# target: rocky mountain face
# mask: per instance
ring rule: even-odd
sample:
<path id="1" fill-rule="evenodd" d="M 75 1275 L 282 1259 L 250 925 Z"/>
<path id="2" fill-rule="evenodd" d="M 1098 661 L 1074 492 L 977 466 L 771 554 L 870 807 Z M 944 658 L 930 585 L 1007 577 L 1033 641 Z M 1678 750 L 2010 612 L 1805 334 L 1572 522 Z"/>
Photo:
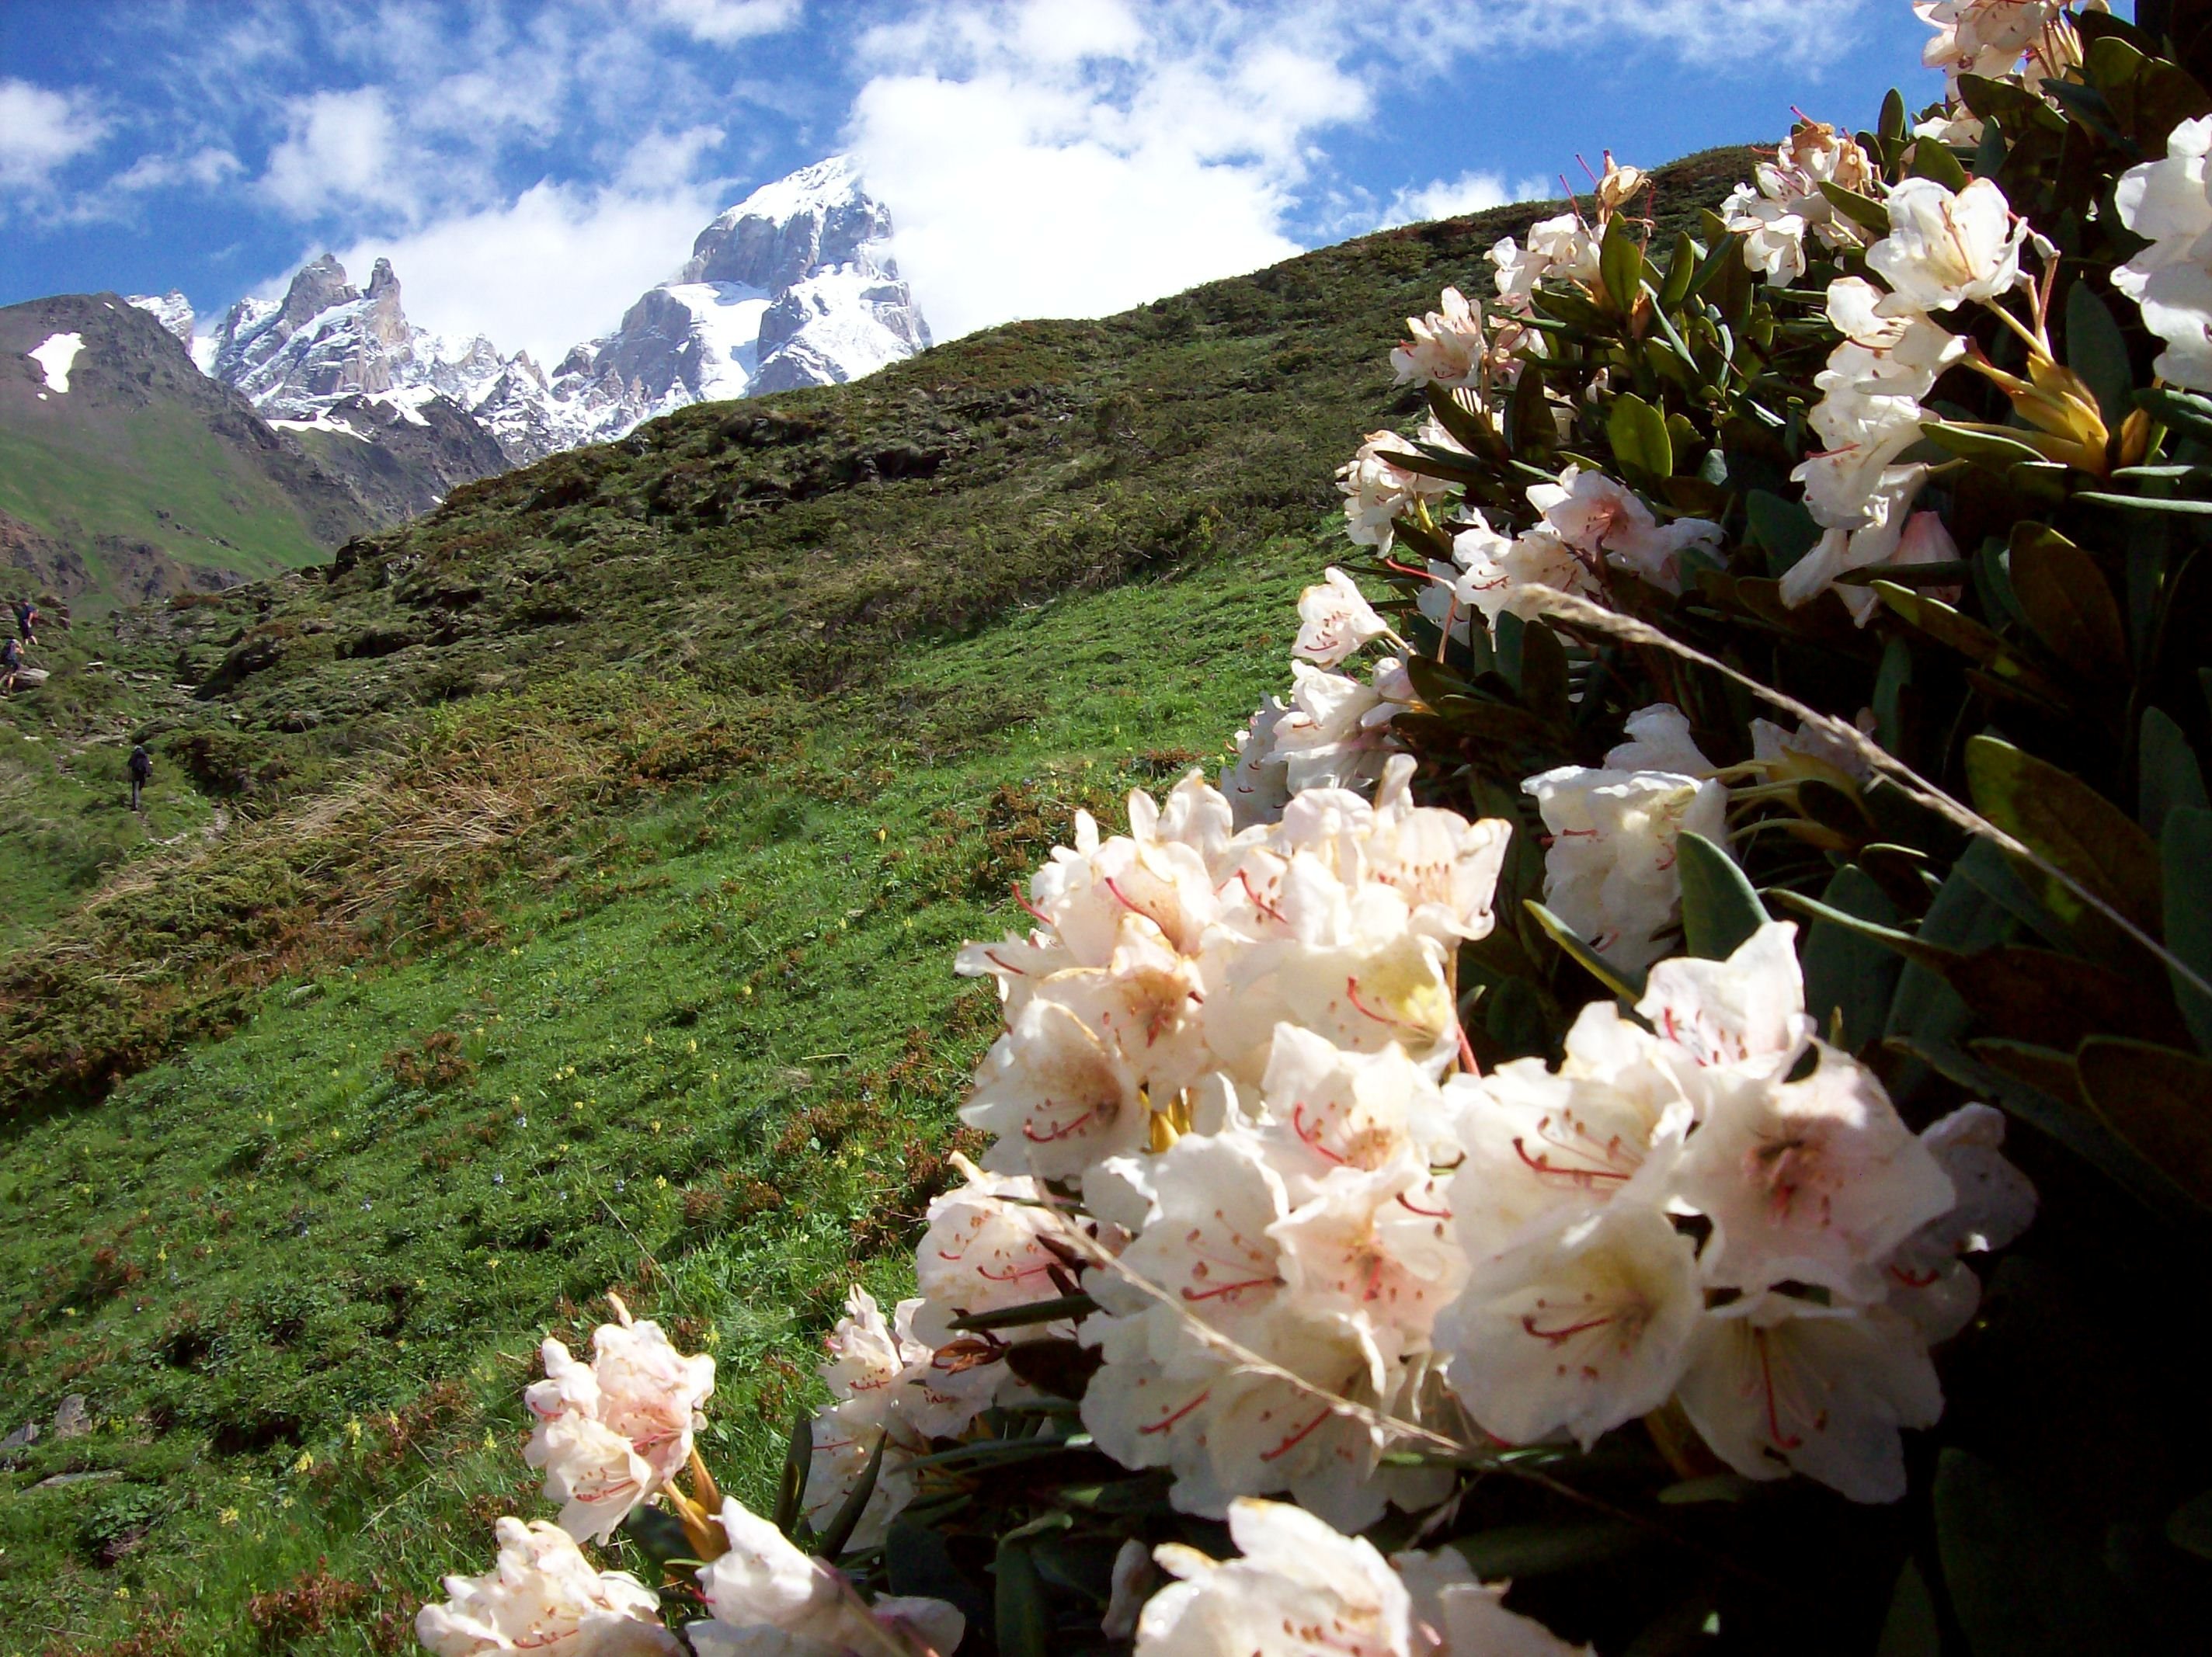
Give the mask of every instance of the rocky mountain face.
<path id="1" fill-rule="evenodd" d="M 492 436 L 507 464 L 523 464 L 558 450 L 621 437 L 644 421 L 692 403 L 852 379 L 927 347 L 929 332 L 890 254 L 890 214 L 866 191 L 850 158 L 834 157 L 763 187 L 708 225 L 673 278 L 641 295 L 610 333 L 570 349 L 550 373 L 525 351 L 506 355 L 484 337 L 455 341 L 414 326 L 404 314 L 398 278 L 380 259 L 362 292 L 328 253 L 297 272 L 282 300 L 240 300 L 202 347 L 212 376 L 243 391 L 267 417 L 331 434 L 336 410 L 350 398 L 427 416 L 432 398 L 444 398 Z M 472 462 L 467 446 L 438 446 L 439 464 L 457 482 Z M 169 324 L 182 295 L 132 300 Z M 360 412 L 338 424 L 371 443 Z M 430 425 L 460 428 L 443 416 Z"/>
<path id="2" fill-rule="evenodd" d="M 313 562 L 380 521 L 344 478 L 327 470 L 290 434 L 271 428 L 243 394 L 203 374 L 160 311 L 134 306 L 112 294 L 58 296 L 0 308 L 0 587 L 53 595 L 91 611 L 192 590 L 211 590 Z"/>

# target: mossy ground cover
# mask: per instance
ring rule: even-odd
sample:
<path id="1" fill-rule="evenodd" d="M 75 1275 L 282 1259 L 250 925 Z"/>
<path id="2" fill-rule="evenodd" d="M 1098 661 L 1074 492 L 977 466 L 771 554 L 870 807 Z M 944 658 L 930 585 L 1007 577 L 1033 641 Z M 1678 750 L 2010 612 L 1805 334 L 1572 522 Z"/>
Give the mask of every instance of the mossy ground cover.
<path id="1" fill-rule="evenodd" d="M 81 1391 L 98 1425 L 86 1437 L 35 1444 L 0 1487 L 0 1650 L 79 1649 L 165 1630 L 174 1650 L 358 1650 L 403 1640 L 406 1614 L 442 1570 L 477 1567 L 500 1511 L 543 1512 L 516 1454 L 536 1339 L 588 1330 L 593 1296 L 615 1284 L 720 1362 L 708 1454 L 765 1501 L 794 1407 L 812 1397 L 815 1347 L 854 1275 L 895 1295 L 919 1212 L 945 1177 L 954 1102 L 996 1018 L 990 992 L 951 976 L 957 942 L 1018 920 L 1006 893 L 1085 804 L 1106 811 L 1131 783 L 1158 787 L 1195 762 L 1212 766 L 1244 710 L 1280 680 L 1295 591 L 1328 553 L 1307 536 L 1276 540 L 1249 555 L 1017 612 L 968 640 L 915 655 L 805 732 L 784 783 L 748 775 L 579 825 L 550 864 L 494 881 L 471 934 L 401 966 L 281 981 L 259 996 L 242 1031 L 132 1078 L 101 1104 L 25 1124 L 0 1149 L 0 1252 L 10 1291 L 4 1381 L 12 1428 Z M 40 1479 L 83 1471 L 120 1476 L 39 1490 Z"/>

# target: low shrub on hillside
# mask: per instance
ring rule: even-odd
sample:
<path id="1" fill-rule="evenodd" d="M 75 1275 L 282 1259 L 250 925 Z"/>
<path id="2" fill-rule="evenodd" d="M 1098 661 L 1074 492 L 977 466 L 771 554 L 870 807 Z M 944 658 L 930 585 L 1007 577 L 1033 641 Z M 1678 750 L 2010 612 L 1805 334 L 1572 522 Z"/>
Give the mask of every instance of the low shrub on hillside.
<path id="1" fill-rule="evenodd" d="M 1494 299 L 1447 292 L 1391 358 L 1428 410 L 1417 434 L 1377 430 L 1340 476 L 1347 530 L 1383 603 L 1336 569 L 1303 598 L 1291 698 L 1261 708 L 1222 781 L 1129 796 L 1126 834 L 1085 812 L 1027 887 L 1030 931 L 963 950 L 960 970 L 996 981 L 1005 1023 L 961 1114 L 990 1144 L 929 1206 L 907 1302 L 849 1290 L 822 1370 L 832 1402 L 795 1423 L 782 1482 L 760 1513 L 722 1494 L 699 1452 L 715 1364 L 615 1299 L 587 1360 L 549 1340 L 526 1454 L 558 1520 L 497 1520 L 499 1563 L 418 1618 L 434 1651 L 553 1636 L 664 1651 L 1304 1653 L 2181 1648 L 2212 1611 L 2203 1379 L 2172 1342 L 2197 1297 L 2212 1187 L 2212 798 L 2207 791 L 2212 337 L 2212 94 L 2177 60 L 2161 5 L 2135 24 L 2049 0 L 1934 5 L 1953 95 L 1914 122 L 1896 96 L 1856 138 L 1809 119 L 1694 232 L 1652 235 L 1641 173 L 1608 162 L 1589 201 L 1492 249 Z M 790 1124 L 811 1144 L 848 1138 L 865 1101 L 834 1099 Z M 1008 797 L 985 868 L 1034 841 L 1032 801 Z M 1200 293 L 1159 311 L 1163 331 L 1204 328 L 1235 295 Z M 584 1552 L 621 1533 L 652 1565 L 653 1587 Z"/>

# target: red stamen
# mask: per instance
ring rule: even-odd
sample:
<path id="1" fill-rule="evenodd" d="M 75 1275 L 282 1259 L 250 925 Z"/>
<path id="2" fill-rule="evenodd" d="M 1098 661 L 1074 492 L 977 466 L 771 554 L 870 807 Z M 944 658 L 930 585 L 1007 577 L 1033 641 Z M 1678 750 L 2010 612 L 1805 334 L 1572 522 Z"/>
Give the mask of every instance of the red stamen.
<path id="1" fill-rule="evenodd" d="M 1095 1108 L 1086 1111 L 1065 1126 L 1048 1133 L 1042 1134 L 1036 1133 L 1026 1120 L 1023 1125 L 1024 1137 L 1034 1144 L 1053 1143 L 1070 1138 L 1098 1112 Z"/>
<path id="2" fill-rule="evenodd" d="M 1766 1410 L 1771 1439 L 1778 1448 L 1786 1452 L 1802 1447 L 1803 1439 L 1784 1434 L 1780 1426 L 1768 1347 L 1767 1331 L 1753 1330 L 1753 1335 L 1758 1349 L 1766 1401 Z"/>
<path id="3" fill-rule="evenodd" d="M 1575 1336 L 1610 1324 L 1615 1320 L 1611 1315 L 1592 1319 L 1557 1330 L 1545 1330 L 1536 1326 L 1535 1314 L 1523 1315 L 1522 1322 L 1524 1332 L 1556 1347 Z"/>
<path id="4" fill-rule="evenodd" d="M 1206 1392 L 1202 1392 L 1184 1406 L 1158 1422 L 1139 1429 L 1140 1435 L 1152 1435 L 1167 1431 L 1206 1401 L 1210 1394 L 1210 1388 Z"/>
<path id="5" fill-rule="evenodd" d="M 1331 1411 L 1324 1409 L 1310 1423 L 1284 1441 L 1273 1450 L 1262 1453 L 1261 1458 L 1264 1461 L 1272 1461 L 1286 1454 L 1314 1432 L 1330 1416 Z"/>

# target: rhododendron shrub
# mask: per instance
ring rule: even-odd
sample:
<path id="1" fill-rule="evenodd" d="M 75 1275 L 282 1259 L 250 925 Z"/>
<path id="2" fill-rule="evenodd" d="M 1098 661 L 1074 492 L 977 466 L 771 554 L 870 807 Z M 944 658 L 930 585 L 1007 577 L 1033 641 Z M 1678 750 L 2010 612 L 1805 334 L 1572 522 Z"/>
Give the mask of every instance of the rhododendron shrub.
<path id="1" fill-rule="evenodd" d="M 957 1112 L 985 1145 L 918 1219 L 911 1297 L 848 1296 L 772 1502 L 726 1498 L 694 1450 L 714 1372 L 617 1305 L 587 1364 L 548 1341 L 528 1454 L 566 1527 L 502 1521 L 499 1568 L 422 1614 L 435 1649 L 1219 1654 L 1948 1650 L 2187 1648 L 2204 1625 L 2212 1439 L 2187 1341 L 2212 1200 L 2212 807 L 2201 760 L 2212 737 L 2212 97 L 2172 52 L 2209 33 L 2161 5 L 2132 22 L 2050 0 L 1920 4 L 1946 97 L 1915 118 L 1894 94 L 1869 130 L 1801 119 L 1724 202 L 1669 201 L 1668 178 L 1606 159 L 1589 192 L 1499 244 L 1379 354 L 1426 410 L 1367 435 L 1339 476 L 1346 542 L 1301 598 L 1283 686 L 1203 770 L 1103 823 L 1085 812 L 1019 890 L 1016 930 L 959 952 L 1001 1018 Z M 612 1539 L 653 1565 L 662 1597 L 577 1550 Z"/>

